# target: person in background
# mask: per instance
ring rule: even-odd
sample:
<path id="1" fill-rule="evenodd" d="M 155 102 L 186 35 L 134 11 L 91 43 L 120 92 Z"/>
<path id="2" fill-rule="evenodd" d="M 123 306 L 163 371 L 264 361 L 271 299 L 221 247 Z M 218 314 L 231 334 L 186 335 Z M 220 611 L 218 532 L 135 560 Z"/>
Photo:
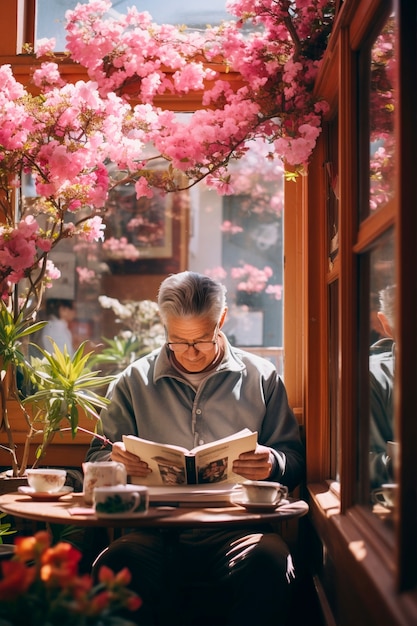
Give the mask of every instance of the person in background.
<path id="1" fill-rule="evenodd" d="M 40 340 L 40 346 L 51 353 L 52 347 L 51 339 L 55 342 L 60 350 L 64 351 L 65 345 L 71 357 L 74 353 L 73 339 L 71 330 L 69 325 L 75 319 L 75 312 L 73 300 L 63 299 L 51 298 L 46 301 L 46 312 L 48 323 L 42 330 Z"/>
<path id="2" fill-rule="evenodd" d="M 305 467 L 304 448 L 299 436 L 299 426 L 288 404 L 286 389 L 272 362 L 232 346 L 221 330 L 227 314 L 225 287 L 207 276 L 187 271 L 167 277 L 160 286 L 158 297 L 159 312 L 166 331 L 166 344 L 130 365 L 110 386 L 108 394 L 111 402 L 101 413 L 104 433 L 114 445 L 106 448 L 95 438 L 87 454 L 87 461 L 113 460 L 124 463 L 129 476 L 140 479 L 150 472 L 148 465 L 138 457 L 127 452 L 122 441 L 123 434 L 132 434 L 161 443 L 180 445 L 188 449 L 231 435 L 245 427 L 258 432 L 258 446 L 233 460 L 233 470 L 244 479 L 280 481 L 292 490 L 304 479 Z M 214 581 L 215 588 L 203 601 L 229 624 L 286 624 L 291 584 L 295 576 L 291 555 L 285 542 L 269 525 L 261 527 L 228 527 L 223 530 L 203 529 L 183 530 L 175 537 L 158 529 L 127 533 L 115 541 L 99 555 L 93 567 L 94 573 L 104 564 L 116 571 L 126 565 L 132 574 L 132 586 L 143 600 L 135 624 L 181 624 L 180 589 L 185 590 L 185 605 L 191 601 L 190 583 Z"/>
<path id="3" fill-rule="evenodd" d="M 393 420 L 394 416 L 394 378 L 395 356 L 395 335 L 394 328 L 395 298 L 396 290 L 395 285 L 391 285 L 380 291 L 380 308 L 378 316 L 383 332 L 384 337 L 372 345 L 370 349 L 369 365 L 370 377 L 370 475 L 372 488 L 378 487 L 382 484 L 393 482 L 393 468 L 392 459 L 387 452 L 387 443 L 394 440 Z"/>

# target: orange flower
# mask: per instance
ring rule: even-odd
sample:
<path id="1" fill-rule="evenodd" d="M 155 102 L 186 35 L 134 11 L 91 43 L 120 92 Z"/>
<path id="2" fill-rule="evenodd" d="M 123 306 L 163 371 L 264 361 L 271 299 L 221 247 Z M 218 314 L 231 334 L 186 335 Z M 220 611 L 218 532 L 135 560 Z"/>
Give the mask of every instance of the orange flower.
<path id="1" fill-rule="evenodd" d="M 103 565 L 99 570 L 98 574 L 98 578 L 100 583 L 111 583 L 114 579 L 114 572 L 108 567 Z"/>
<path id="2" fill-rule="evenodd" d="M 18 559 L 24 562 L 33 560 L 46 549 L 50 546 L 50 534 L 46 531 L 39 531 L 33 536 L 16 538 L 15 543 L 15 554 Z"/>
<path id="3" fill-rule="evenodd" d="M 49 548 L 42 554 L 41 561 L 41 568 L 40 572 L 41 580 L 51 585 L 57 584 L 62 587 L 70 583 L 77 574 L 78 568 L 78 563 L 81 558 L 81 552 L 68 543 L 64 542 L 60 542 L 54 546 Z"/>
<path id="4" fill-rule="evenodd" d="M 77 616 L 82 616 L 79 623 L 94 621 L 102 616 L 111 616 L 122 607 L 135 611 L 141 606 L 141 601 L 134 592 L 127 588 L 131 578 L 129 571 L 125 568 L 115 575 L 107 566 L 100 569 L 100 583 L 96 587 L 90 574 L 78 575 L 78 564 L 82 553 L 69 543 L 63 541 L 51 547 L 50 536 L 47 532 L 41 532 L 32 537 L 16 538 L 16 557 L 0 564 L 0 625 L 5 621 L 15 624 L 26 623 L 35 605 L 36 607 L 33 625 L 41 626 L 59 621 L 61 625 L 78 623 Z M 122 619 L 121 626 L 130 622 Z"/>
<path id="5" fill-rule="evenodd" d="M 136 596 L 130 596 L 127 600 L 126 604 L 126 608 L 131 611 L 135 611 L 139 609 L 142 605 L 142 599 L 138 596 L 134 595 Z"/>
<path id="6" fill-rule="evenodd" d="M 23 562 L 12 560 L 4 561 L 1 565 L 3 578 L 0 581 L 0 601 L 9 601 L 14 600 L 27 591 L 27 590 L 35 579 L 36 571 L 36 567 L 26 567 Z"/>
<path id="7" fill-rule="evenodd" d="M 85 574 L 81 576 L 78 576 L 72 580 L 71 584 L 71 588 L 75 597 L 81 597 L 88 594 L 88 592 L 93 588 L 93 582 L 92 578 L 89 574 Z"/>
<path id="8" fill-rule="evenodd" d="M 94 614 L 99 614 L 108 607 L 111 601 L 111 595 L 108 590 L 104 590 L 92 598 L 89 605 L 89 614 L 96 615 Z"/>
<path id="9" fill-rule="evenodd" d="M 115 578 L 115 582 L 120 585 L 125 586 L 129 585 L 131 581 L 131 574 L 128 568 L 126 567 L 125 567 L 116 574 Z"/>
<path id="10" fill-rule="evenodd" d="M 109 586 L 112 582 L 116 585 L 127 586 L 131 581 L 131 576 L 130 571 L 126 567 L 121 570 L 115 575 L 112 570 L 106 566 L 102 566 L 99 571 L 98 576 L 100 582 L 105 584 Z"/>

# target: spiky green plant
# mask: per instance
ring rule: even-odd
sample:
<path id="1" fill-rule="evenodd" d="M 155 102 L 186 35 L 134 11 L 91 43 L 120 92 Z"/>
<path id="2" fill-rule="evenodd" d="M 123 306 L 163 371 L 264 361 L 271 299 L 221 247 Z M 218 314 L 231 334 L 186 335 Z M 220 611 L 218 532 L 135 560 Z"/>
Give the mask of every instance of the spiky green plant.
<path id="1" fill-rule="evenodd" d="M 105 366 L 107 371 L 116 372 L 120 371 L 126 367 L 136 358 L 149 351 L 149 348 L 142 348 L 140 343 L 136 336 L 130 334 L 129 336 L 120 335 L 116 336 L 112 339 L 108 338 L 103 338 L 105 347 L 92 358 L 92 364 L 95 365 Z"/>
<path id="2" fill-rule="evenodd" d="M 36 451 L 34 468 L 44 456 L 47 448 L 57 433 L 69 430 L 74 438 L 79 430 L 80 411 L 93 420 L 94 426 L 91 431 L 82 430 L 100 437 L 100 419 L 97 411 L 105 407 L 109 401 L 100 392 L 105 390 L 114 377 L 110 375 L 101 376 L 99 370 L 92 370 L 90 363 L 94 352 L 85 352 L 87 342 L 83 342 L 71 357 L 66 348 L 62 352 L 54 341 L 52 344 L 53 349 L 51 353 L 36 346 L 43 358 L 32 357 L 30 367 L 27 371 L 34 391 L 21 400 L 24 407 L 31 405 L 31 415 L 30 430 L 26 438 L 22 461 L 22 466 L 26 469 L 31 441 L 41 434 L 43 439 Z"/>
<path id="3" fill-rule="evenodd" d="M 27 337 L 45 327 L 46 321 L 32 322 L 25 316 L 23 308 L 16 318 L 13 313 L 1 299 L 0 302 L 0 390 L 1 412 L 1 424 L 7 435 L 8 446 L 0 446 L 9 451 L 11 455 L 13 474 L 17 475 L 19 469 L 15 451 L 12 428 L 9 419 L 7 404 L 9 397 L 20 402 L 21 398 L 17 384 L 17 371 L 19 370 L 24 377 L 26 370 L 26 359 L 22 347 Z M 24 410 L 25 419 L 29 428 L 30 416 Z"/>

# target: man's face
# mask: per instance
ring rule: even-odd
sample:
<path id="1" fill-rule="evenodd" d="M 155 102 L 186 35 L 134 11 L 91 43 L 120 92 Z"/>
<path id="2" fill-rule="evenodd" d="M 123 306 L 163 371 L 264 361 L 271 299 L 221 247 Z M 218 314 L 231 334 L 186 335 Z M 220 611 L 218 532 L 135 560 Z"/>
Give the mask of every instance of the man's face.
<path id="1" fill-rule="evenodd" d="M 197 317 L 182 318 L 170 317 L 166 323 L 167 342 L 176 344 L 187 343 L 192 344 L 200 342 L 208 342 L 202 345 L 203 349 L 199 349 L 199 346 L 174 346 L 172 353 L 179 365 L 187 371 L 195 373 L 203 371 L 211 365 L 218 355 L 219 349 L 216 339 L 217 335 L 217 330 L 216 326 L 212 321 L 205 318 Z"/>

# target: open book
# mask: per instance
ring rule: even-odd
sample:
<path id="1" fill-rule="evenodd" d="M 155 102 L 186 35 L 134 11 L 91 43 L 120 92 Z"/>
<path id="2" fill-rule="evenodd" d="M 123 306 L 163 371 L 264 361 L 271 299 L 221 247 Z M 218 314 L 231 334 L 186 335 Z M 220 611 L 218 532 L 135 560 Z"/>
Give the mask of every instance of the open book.
<path id="1" fill-rule="evenodd" d="M 140 438 L 133 435 L 123 435 L 123 441 L 127 450 L 138 456 L 149 465 L 153 472 L 146 477 L 132 478 L 132 482 L 148 485 L 169 485 L 202 484 L 225 482 L 240 482 L 243 478 L 232 471 L 233 461 L 238 458 L 241 453 L 255 450 L 257 442 L 257 433 L 246 428 L 228 437 L 188 450 L 184 447 L 158 443 Z"/>

